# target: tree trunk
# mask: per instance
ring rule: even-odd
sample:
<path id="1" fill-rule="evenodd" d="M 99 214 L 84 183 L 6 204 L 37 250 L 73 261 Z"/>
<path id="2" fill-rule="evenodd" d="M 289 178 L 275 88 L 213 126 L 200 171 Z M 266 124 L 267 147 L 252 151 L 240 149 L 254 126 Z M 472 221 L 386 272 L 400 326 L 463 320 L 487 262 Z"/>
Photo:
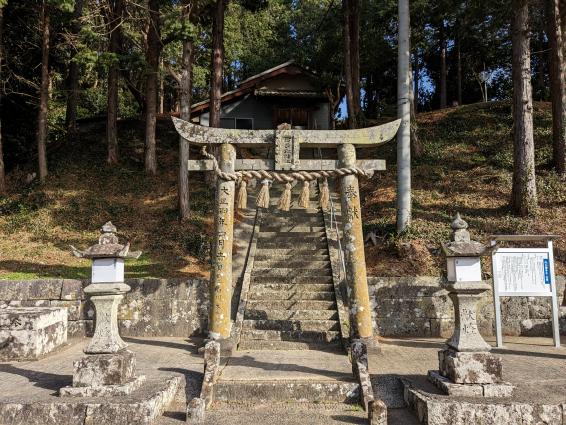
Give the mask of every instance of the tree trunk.
<path id="1" fill-rule="evenodd" d="M 107 162 L 112 165 L 118 163 L 118 140 L 117 129 L 118 107 L 119 73 L 119 65 L 117 57 L 121 51 L 121 26 L 123 17 L 124 7 L 123 0 L 111 0 L 107 3 L 109 8 L 106 20 L 107 22 L 107 29 L 109 33 L 109 43 L 108 50 L 110 54 L 114 56 L 108 70 L 107 114 L 106 127 L 106 134 L 108 154 L 107 158 Z"/>
<path id="2" fill-rule="evenodd" d="M 156 122 L 157 104 L 159 63 L 161 51 L 160 14 L 159 8 L 160 4 L 160 0 L 150 0 L 148 5 L 149 7 L 149 26 L 147 38 L 147 45 L 146 58 L 147 66 L 146 91 L 146 119 L 145 142 L 145 169 L 148 174 L 156 175 L 157 171 L 156 146 Z"/>
<path id="3" fill-rule="evenodd" d="M 396 226 L 398 234 L 405 231 L 410 224 L 411 218 L 411 158 L 410 127 L 411 123 L 410 116 L 410 29 L 409 0 L 399 0 L 398 5 L 399 27 L 398 42 L 397 109 L 398 117 L 401 118 L 401 125 L 397 135 L 397 221 Z"/>
<path id="4" fill-rule="evenodd" d="M 67 139 L 72 142 L 76 140 L 78 135 L 77 120 L 77 111 L 79 92 L 78 88 L 79 78 L 79 64 L 74 59 L 77 51 L 74 47 L 69 65 L 67 80 L 67 88 L 66 123 Z M 81 29 L 80 18 L 82 14 L 83 4 L 83 0 L 76 0 L 73 15 L 73 20 L 71 26 L 71 32 L 73 37 L 77 37 Z"/>
<path id="5" fill-rule="evenodd" d="M 159 76 L 159 87 L 158 100 L 159 98 L 158 107 L 158 111 L 159 115 L 164 113 L 164 77 L 160 71 Z M 163 59 L 161 59 L 160 62 L 160 70 L 164 69 L 163 68 Z"/>
<path id="6" fill-rule="evenodd" d="M 566 34 L 566 0 L 559 0 L 560 18 L 561 28 L 561 32 L 563 35 L 563 37 L 566 37 L 564 34 Z M 563 39 L 562 48 L 563 52 L 563 57 L 565 57 L 566 59 L 566 40 Z"/>
<path id="7" fill-rule="evenodd" d="M 38 127 L 37 134 L 39 173 L 40 182 L 44 183 L 48 173 L 47 165 L 46 150 L 47 135 L 48 131 L 47 124 L 48 102 L 49 96 L 49 70 L 48 66 L 49 54 L 49 44 L 50 32 L 49 13 L 47 0 L 44 0 L 42 4 L 41 15 L 42 51 L 41 76 L 41 81 L 39 97 L 40 97 L 38 116 Z"/>
<path id="8" fill-rule="evenodd" d="M 548 0 L 548 18 L 549 26 L 548 30 L 550 53 L 550 69 L 552 113 L 553 123 L 553 160 L 556 171 L 560 176 L 566 175 L 566 133 L 565 129 L 566 121 L 566 96 L 565 65 L 562 47 L 564 42 L 561 27 L 561 20 L 558 0 Z"/>
<path id="9" fill-rule="evenodd" d="M 2 100 L 3 88 L 0 88 L 0 195 L 5 195 L 7 191 L 5 176 L 5 169 L 3 157 L 2 132 L 1 129 L 1 122 Z M 1 72 L 2 68 L 3 50 L 3 37 L 2 39 L 3 31 L 3 7 L 0 7 L 0 81 L 2 81 L 2 76 Z"/>
<path id="10" fill-rule="evenodd" d="M 457 73 L 457 98 L 458 104 L 460 107 L 463 103 L 462 96 L 462 71 L 461 48 L 461 44 L 459 38 L 456 41 L 456 51 Z"/>
<path id="11" fill-rule="evenodd" d="M 532 98 L 529 28 L 529 0 L 512 0 L 512 68 L 513 90 L 513 127 L 514 149 L 514 165 L 512 195 L 511 203 L 514 213 L 523 216 L 532 215 L 536 209 L 537 203 L 534 153 Z"/>
<path id="12" fill-rule="evenodd" d="M 539 101 L 546 101 L 546 94 L 545 71 L 545 34 L 541 29 L 538 33 L 538 46 L 539 56 L 537 64 L 537 83 L 539 94 Z"/>
<path id="13" fill-rule="evenodd" d="M 180 84 L 179 96 L 180 106 L 180 118 L 186 121 L 190 121 L 192 86 L 192 69 L 194 57 L 194 46 L 192 41 L 184 41 L 182 45 L 182 66 L 179 84 Z M 189 179 L 188 165 L 189 157 L 189 142 L 180 136 L 179 145 L 179 155 L 180 159 L 179 178 L 179 208 L 181 220 L 187 220 L 190 214 Z"/>
<path id="14" fill-rule="evenodd" d="M 413 84 L 413 73 L 411 68 L 409 71 L 410 80 L 409 85 L 409 94 L 410 116 L 410 129 L 411 151 L 411 157 L 416 158 L 420 158 L 424 152 L 424 148 L 418 136 L 418 132 L 415 107 L 415 92 Z"/>
<path id="15" fill-rule="evenodd" d="M 353 102 L 355 114 L 355 120 L 356 126 L 360 126 L 361 120 L 360 83 L 360 21 L 359 0 L 349 0 L 349 19 L 350 41 L 351 49 L 350 47 L 352 74 L 352 82 Z"/>
<path id="16" fill-rule="evenodd" d="M 226 0 L 217 0 L 213 22 L 212 33 L 212 67 L 210 89 L 210 108 L 209 127 L 220 127 L 222 84 L 224 57 L 224 21 L 225 9 L 227 2 Z"/>
<path id="17" fill-rule="evenodd" d="M 443 109 L 447 107 L 447 83 L 446 79 L 447 75 L 446 64 L 446 48 L 445 25 L 442 20 L 439 32 L 440 54 L 440 108 Z"/>
<path id="18" fill-rule="evenodd" d="M 420 66 L 419 62 L 418 49 L 415 49 L 414 58 L 414 79 L 413 102 L 413 110 L 415 115 L 418 111 L 419 96 L 420 70 Z"/>
<path id="19" fill-rule="evenodd" d="M 353 76 L 352 64 L 351 41 L 350 39 L 351 35 L 350 25 L 351 26 L 349 15 L 350 11 L 349 0 L 343 0 L 342 4 L 343 20 L 343 62 L 346 90 L 346 100 L 348 116 L 348 122 L 349 128 L 357 128 L 356 113 Z"/>

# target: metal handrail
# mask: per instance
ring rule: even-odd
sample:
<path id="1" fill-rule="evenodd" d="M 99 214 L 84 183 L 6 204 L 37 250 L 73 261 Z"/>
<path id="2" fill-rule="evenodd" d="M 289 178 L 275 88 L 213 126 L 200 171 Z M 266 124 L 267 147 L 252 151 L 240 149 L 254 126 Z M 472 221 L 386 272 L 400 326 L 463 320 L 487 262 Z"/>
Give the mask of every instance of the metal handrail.
<path id="1" fill-rule="evenodd" d="M 332 198 L 331 194 L 329 197 L 330 211 L 330 228 L 335 230 L 336 234 L 336 238 L 338 243 L 338 248 L 340 259 L 340 267 L 343 274 L 341 278 L 346 279 L 346 270 L 344 254 L 341 244 L 341 239 L 337 221 L 336 218 L 336 212 Z"/>
<path id="2" fill-rule="evenodd" d="M 346 280 L 346 270 L 344 254 L 341 244 L 341 239 L 337 221 L 336 218 L 336 212 L 332 198 L 332 195 L 329 195 L 330 215 L 330 228 L 335 230 L 336 234 L 336 239 L 338 244 L 338 248 L 340 259 L 340 269 L 343 274 L 340 278 L 340 280 Z M 318 148 L 318 155 L 321 160 L 322 158 L 322 153 L 320 148 Z"/>

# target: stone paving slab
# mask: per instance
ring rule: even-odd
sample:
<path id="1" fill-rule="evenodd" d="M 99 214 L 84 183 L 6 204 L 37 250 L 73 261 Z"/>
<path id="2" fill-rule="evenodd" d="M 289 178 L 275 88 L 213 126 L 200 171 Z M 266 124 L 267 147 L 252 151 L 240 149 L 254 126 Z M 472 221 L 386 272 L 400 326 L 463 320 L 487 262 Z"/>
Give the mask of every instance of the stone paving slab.
<path id="1" fill-rule="evenodd" d="M 506 338 L 506 349 L 493 349 L 494 353 L 503 357 L 503 378 L 518 387 L 511 402 L 556 405 L 566 403 L 566 375 L 564 371 L 566 348 L 555 349 L 548 338 Z M 369 355 L 369 366 L 375 391 L 389 406 L 390 425 L 414 424 L 416 419 L 404 409 L 394 409 L 402 392 L 399 378 L 409 379 L 434 399 L 445 397 L 425 379 L 427 371 L 438 367 L 437 354 L 443 343 L 441 339 L 414 338 L 410 339 L 382 339 L 382 353 Z M 197 352 L 196 346 L 181 338 L 154 338 L 134 339 L 126 338 L 131 350 L 137 353 L 138 373 L 146 375 L 149 382 L 161 381 L 166 377 L 180 377 L 181 381 L 175 402 L 156 423 L 160 425 L 184 424 L 186 400 L 199 394 L 203 368 L 203 358 Z M 55 394 L 61 386 L 70 385 L 72 380 L 72 361 L 80 358 L 87 340 L 79 340 L 39 361 L 0 364 L 0 403 L 30 401 L 53 403 L 61 399 Z M 238 352 L 226 376 L 242 380 L 244 369 L 251 366 L 255 378 L 267 380 L 283 379 L 286 374 L 297 379 L 336 379 L 336 373 L 351 374 L 348 360 L 344 354 L 317 351 L 306 354 L 300 351 L 295 353 Z M 364 423 L 365 413 L 351 406 L 329 407 L 311 403 L 301 405 L 289 404 L 282 406 L 239 406 L 218 404 L 211 410 L 206 423 L 218 425 L 236 425 L 254 423 L 305 424 Z M 119 403 L 122 398 L 114 398 L 112 403 Z"/>
<path id="2" fill-rule="evenodd" d="M 297 381 L 304 380 L 331 381 L 347 379 L 352 379 L 352 372 L 351 365 L 344 351 L 326 352 L 311 350 L 279 350 L 277 351 L 238 351 L 228 361 L 221 372 L 221 380 L 239 381 L 246 380 L 259 381 L 290 380 Z"/>
<path id="3" fill-rule="evenodd" d="M 492 348 L 492 353 L 502 357 L 503 369 L 503 380 L 517 386 L 510 400 L 526 403 L 557 404 L 566 403 L 566 375 L 564 367 L 566 359 L 566 347 L 555 349 L 550 338 L 532 337 L 505 337 L 505 349 Z M 380 379 L 403 378 L 413 381 L 419 389 L 433 395 L 441 395 L 439 390 L 425 380 L 428 370 L 438 369 L 437 353 L 443 346 L 444 340 L 432 338 L 406 338 L 402 339 L 382 339 L 382 356 L 371 355 L 369 359 L 369 368 L 378 396 L 389 397 L 379 385 Z M 495 345 L 494 339 L 486 338 L 488 343 Z M 401 396 L 402 387 L 399 385 L 397 396 Z M 562 336 L 562 344 L 566 346 L 566 338 Z"/>
<path id="4" fill-rule="evenodd" d="M 253 424 L 262 425 L 266 424 L 289 425 L 314 425 L 355 424 L 368 425 L 367 413 L 356 406 L 337 404 L 329 405 L 298 403 L 283 405 L 279 404 L 273 405 L 235 405 L 231 403 L 214 403 L 212 410 L 208 411 L 203 425 L 248 425 Z M 406 409 L 394 409 L 388 411 L 388 425 L 418 425 L 419 423 L 415 416 Z M 182 425 L 185 421 L 185 412 L 180 408 L 166 412 L 159 420 L 156 425 Z"/>
<path id="5" fill-rule="evenodd" d="M 72 384 L 73 361 L 81 358 L 88 340 L 73 340 L 60 351 L 38 361 L 4 363 L 0 364 L 0 423 L 24 425 L 29 424 L 53 425 L 58 424 L 107 424 L 150 425 L 163 412 L 177 393 L 194 392 L 200 385 L 203 366 L 202 356 L 198 355 L 196 346 L 178 338 L 126 339 L 130 344 L 129 349 L 137 353 L 137 374 L 148 376 L 146 382 L 137 390 L 127 396 L 117 396 L 109 398 L 90 398 L 58 397 L 58 388 Z"/>
<path id="6" fill-rule="evenodd" d="M 45 400 L 56 396 L 56 391 L 63 386 L 72 385 L 73 361 L 85 356 L 82 350 L 87 346 L 88 339 L 73 340 L 59 351 L 38 361 L 0 363 L 0 402 L 7 400 Z M 178 376 L 182 377 L 189 376 L 197 377 L 202 373 L 203 365 L 202 356 L 197 353 L 197 347 L 180 338 L 125 338 L 130 350 L 136 353 L 137 374 L 146 376 L 148 380 L 155 378 Z"/>

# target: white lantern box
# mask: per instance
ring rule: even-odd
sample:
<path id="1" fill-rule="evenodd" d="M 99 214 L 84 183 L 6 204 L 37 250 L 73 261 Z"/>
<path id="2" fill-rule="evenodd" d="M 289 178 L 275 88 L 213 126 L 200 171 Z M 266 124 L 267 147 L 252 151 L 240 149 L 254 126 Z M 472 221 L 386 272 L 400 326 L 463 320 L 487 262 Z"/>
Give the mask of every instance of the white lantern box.
<path id="1" fill-rule="evenodd" d="M 480 256 L 474 257 L 447 257 L 447 277 L 449 282 L 482 281 L 481 263 Z"/>
<path id="2" fill-rule="evenodd" d="M 91 279 L 92 283 L 115 282 L 124 282 L 124 258 L 94 258 L 92 266 L 92 277 Z"/>

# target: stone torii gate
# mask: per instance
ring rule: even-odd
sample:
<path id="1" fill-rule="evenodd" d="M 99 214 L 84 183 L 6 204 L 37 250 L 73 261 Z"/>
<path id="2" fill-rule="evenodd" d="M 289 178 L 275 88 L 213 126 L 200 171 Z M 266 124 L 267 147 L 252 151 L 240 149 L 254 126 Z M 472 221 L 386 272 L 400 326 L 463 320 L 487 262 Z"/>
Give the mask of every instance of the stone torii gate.
<path id="1" fill-rule="evenodd" d="M 350 295 L 349 304 L 354 336 L 362 340 L 370 347 L 377 347 L 377 340 L 373 335 L 370 303 L 368 290 L 358 180 L 358 176 L 371 176 L 374 171 L 385 170 L 385 160 L 356 160 L 356 146 L 376 146 L 392 139 L 398 130 L 401 119 L 375 127 L 352 130 L 249 130 L 213 128 L 196 125 L 173 117 L 178 134 L 190 142 L 202 146 L 204 155 L 210 159 L 189 161 L 189 171 L 215 171 L 218 177 L 216 185 L 213 260 L 210 282 L 211 304 L 209 318 L 209 338 L 220 341 L 227 349 L 231 348 L 232 253 L 235 191 L 235 182 L 248 178 L 259 178 L 266 187 L 266 181 L 275 180 L 279 182 L 308 181 L 326 177 L 340 177 L 343 235 L 345 251 L 346 277 Z M 317 148 L 337 148 L 338 160 L 301 160 L 298 153 L 302 147 Z M 274 159 L 237 159 L 235 145 L 242 147 L 274 147 Z M 219 147 L 217 160 L 205 151 L 208 145 Z"/>

